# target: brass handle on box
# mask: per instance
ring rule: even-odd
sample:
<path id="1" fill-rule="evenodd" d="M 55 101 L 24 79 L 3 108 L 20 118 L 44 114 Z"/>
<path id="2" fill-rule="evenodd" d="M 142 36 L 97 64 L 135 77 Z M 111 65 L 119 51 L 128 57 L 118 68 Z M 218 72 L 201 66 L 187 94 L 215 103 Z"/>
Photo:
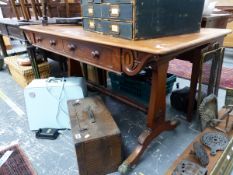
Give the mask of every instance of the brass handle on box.
<path id="1" fill-rule="evenodd" d="M 110 17 L 119 17 L 120 15 L 120 9 L 119 5 L 110 5 L 109 14 Z"/>
<path id="2" fill-rule="evenodd" d="M 75 51 L 76 47 L 74 44 L 68 44 L 67 46 L 70 51 Z"/>
<path id="3" fill-rule="evenodd" d="M 55 46 L 56 45 L 56 41 L 54 40 L 50 40 L 50 44 L 51 46 Z"/>
<path id="4" fill-rule="evenodd" d="M 99 51 L 95 50 L 97 51 L 92 51 L 91 54 L 93 58 L 99 58 L 100 54 Z"/>

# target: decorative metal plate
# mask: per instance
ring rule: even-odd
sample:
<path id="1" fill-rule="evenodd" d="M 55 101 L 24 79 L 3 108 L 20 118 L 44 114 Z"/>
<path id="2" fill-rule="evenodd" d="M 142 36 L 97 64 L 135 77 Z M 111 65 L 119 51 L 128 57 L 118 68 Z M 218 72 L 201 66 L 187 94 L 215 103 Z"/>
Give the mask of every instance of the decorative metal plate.
<path id="1" fill-rule="evenodd" d="M 214 126 L 217 124 L 213 120 L 218 118 L 218 112 L 217 101 L 217 97 L 213 94 L 210 95 L 204 98 L 202 102 L 199 107 L 200 116 L 202 125 L 202 129 L 203 129 L 209 126 Z"/>
<path id="2" fill-rule="evenodd" d="M 206 166 L 209 164 L 209 158 L 207 153 L 202 144 L 198 142 L 194 142 L 193 146 L 194 152 L 195 155 L 198 160 L 200 161 L 201 165 L 205 167 Z"/>
<path id="3" fill-rule="evenodd" d="M 227 146 L 229 142 L 228 138 L 227 137 L 224 133 L 218 132 L 208 132 L 204 134 L 201 138 L 201 142 L 205 145 L 211 149 L 211 153 L 209 153 L 213 156 L 217 155 L 216 154 L 216 151 L 223 151 Z"/>
<path id="4" fill-rule="evenodd" d="M 173 172 L 172 175 L 206 175 L 207 173 L 207 169 L 202 167 L 199 165 L 195 163 L 188 160 L 183 160 L 176 168 Z"/>

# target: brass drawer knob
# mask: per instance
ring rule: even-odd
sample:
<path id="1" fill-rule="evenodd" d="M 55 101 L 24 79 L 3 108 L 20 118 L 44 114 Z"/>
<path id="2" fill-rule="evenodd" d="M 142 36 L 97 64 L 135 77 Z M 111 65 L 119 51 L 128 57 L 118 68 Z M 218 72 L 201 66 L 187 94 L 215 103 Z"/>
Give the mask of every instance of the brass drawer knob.
<path id="1" fill-rule="evenodd" d="M 99 51 L 92 51 L 91 54 L 93 58 L 99 58 L 100 54 Z"/>
<path id="2" fill-rule="evenodd" d="M 51 46 L 55 46 L 56 45 L 56 41 L 54 40 L 50 40 L 50 44 Z"/>
<path id="3" fill-rule="evenodd" d="M 67 46 L 70 51 L 75 51 L 76 47 L 74 44 L 68 44 Z"/>
<path id="4" fill-rule="evenodd" d="M 41 42 L 42 40 L 42 38 L 40 37 L 36 37 L 37 42 Z"/>

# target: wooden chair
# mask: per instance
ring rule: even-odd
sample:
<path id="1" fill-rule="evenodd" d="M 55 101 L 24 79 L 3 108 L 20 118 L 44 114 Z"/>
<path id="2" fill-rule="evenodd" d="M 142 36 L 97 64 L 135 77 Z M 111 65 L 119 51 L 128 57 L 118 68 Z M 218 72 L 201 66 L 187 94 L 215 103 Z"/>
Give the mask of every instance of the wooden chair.
<path id="1" fill-rule="evenodd" d="M 38 0 L 19 0 L 19 3 L 18 3 L 14 0 L 10 0 L 11 8 L 12 6 L 13 12 L 14 12 L 17 19 L 20 20 L 21 15 L 23 18 L 24 19 L 28 21 L 29 20 L 33 17 L 31 16 L 35 16 L 36 21 L 37 20 L 42 16 L 41 5 L 40 1 Z M 31 14 L 33 11 L 33 15 Z"/>
<path id="2" fill-rule="evenodd" d="M 51 17 L 76 17 L 81 15 L 80 1 L 74 0 L 73 1 L 69 0 L 60 1 L 58 0 L 57 1 L 47 0 L 48 10 L 48 16 Z"/>

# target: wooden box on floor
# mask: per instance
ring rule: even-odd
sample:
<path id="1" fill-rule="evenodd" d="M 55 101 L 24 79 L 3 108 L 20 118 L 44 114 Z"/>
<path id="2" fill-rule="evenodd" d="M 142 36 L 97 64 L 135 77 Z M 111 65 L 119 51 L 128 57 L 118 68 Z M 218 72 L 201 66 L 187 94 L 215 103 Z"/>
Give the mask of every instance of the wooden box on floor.
<path id="1" fill-rule="evenodd" d="M 233 46 L 233 34 L 229 34 L 224 40 L 224 47 L 228 47 L 232 48 Z M 228 22 L 227 28 L 232 30 L 233 28 L 233 21 L 229 23 Z"/>
<path id="2" fill-rule="evenodd" d="M 78 101 L 74 100 L 68 102 L 69 113 L 71 121 L 71 126 L 75 147 L 80 175 L 104 175 L 116 171 L 121 162 L 121 137 L 120 132 L 117 126 L 110 113 L 105 106 L 102 101 L 100 97 L 90 97 Z"/>
<path id="3" fill-rule="evenodd" d="M 32 66 L 20 66 L 17 61 L 17 58 L 19 58 L 19 56 L 13 56 L 9 57 L 6 57 L 4 60 L 4 61 L 7 65 L 10 73 L 11 73 L 12 77 L 21 87 L 26 87 L 34 78 L 35 80 L 34 74 L 32 68 Z M 38 64 L 38 66 L 41 78 L 48 78 L 50 74 L 50 71 L 48 62 L 44 62 L 40 64 Z"/>

